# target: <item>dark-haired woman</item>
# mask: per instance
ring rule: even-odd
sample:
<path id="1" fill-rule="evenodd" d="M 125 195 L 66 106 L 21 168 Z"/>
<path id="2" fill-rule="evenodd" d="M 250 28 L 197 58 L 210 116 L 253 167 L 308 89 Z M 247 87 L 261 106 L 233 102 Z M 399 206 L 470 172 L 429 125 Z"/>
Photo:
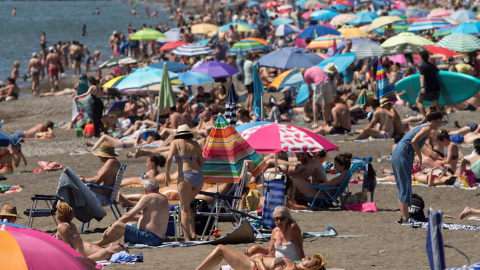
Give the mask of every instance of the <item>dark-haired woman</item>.
<path id="1" fill-rule="evenodd" d="M 398 190 L 398 198 L 401 214 L 401 218 L 399 223 L 410 223 L 408 208 L 412 203 L 412 189 L 411 185 L 412 179 L 412 169 L 415 155 L 417 155 L 419 162 L 418 166 L 422 166 L 422 155 L 420 150 L 423 146 L 431 130 L 438 129 L 442 123 L 442 114 L 436 111 L 432 111 L 426 116 L 427 123 L 419 126 L 413 129 L 402 138 L 393 151 L 391 160 L 394 174 Z"/>
<path id="2" fill-rule="evenodd" d="M 171 143 L 169 155 L 168 154 L 166 165 L 166 179 L 165 183 L 167 187 L 170 180 L 170 169 L 173 162 L 177 163 L 178 180 L 177 185 L 180 199 L 181 221 L 184 232 L 185 241 L 189 241 L 196 240 L 196 236 L 193 213 L 190 204 L 194 198 L 201 190 L 203 183 L 202 169 L 204 164 L 202 153 L 202 149 L 198 143 L 193 140 L 193 133 L 188 125 L 180 125 L 177 130 L 177 134 Z"/>
<path id="3" fill-rule="evenodd" d="M 148 170 L 144 173 L 143 173 L 138 177 L 131 177 L 122 179 L 121 186 L 139 185 L 143 185 L 146 178 L 147 179 L 151 179 L 155 178 L 159 174 L 158 167 L 164 167 L 166 162 L 166 159 L 162 156 L 150 155 L 147 159 L 146 165 Z"/>
<path id="4" fill-rule="evenodd" d="M 456 171 L 457 165 L 459 158 L 459 152 L 458 145 L 451 141 L 449 133 L 445 130 L 441 130 L 437 136 L 436 141 L 442 147 L 448 147 L 444 157 L 436 160 L 435 164 L 441 169 L 446 169 L 452 174 Z"/>
<path id="5" fill-rule="evenodd" d="M 103 131 L 104 133 L 108 133 L 105 129 L 101 120 L 103 114 L 104 106 L 103 102 L 102 102 L 101 98 L 103 94 L 102 90 L 98 87 L 96 79 L 91 75 L 88 79 L 90 86 L 87 92 L 83 94 L 75 96 L 77 100 L 80 97 L 88 96 L 90 93 L 92 100 L 92 115 L 95 133 L 95 137 L 100 137 L 100 132 Z"/>

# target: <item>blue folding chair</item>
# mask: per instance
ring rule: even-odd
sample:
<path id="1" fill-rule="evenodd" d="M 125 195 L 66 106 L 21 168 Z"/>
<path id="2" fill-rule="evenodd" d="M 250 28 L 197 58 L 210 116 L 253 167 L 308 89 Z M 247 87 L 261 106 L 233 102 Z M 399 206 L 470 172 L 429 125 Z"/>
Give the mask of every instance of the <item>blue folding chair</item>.
<path id="1" fill-rule="evenodd" d="M 276 226 L 273 220 L 273 212 L 276 206 L 285 206 L 286 190 L 286 184 L 287 176 L 283 174 L 276 174 L 274 180 L 267 181 L 266 184 L 264 198 L 264 206 L 262 212 L 262 227 L 267 228 L 273 228 Z"/>

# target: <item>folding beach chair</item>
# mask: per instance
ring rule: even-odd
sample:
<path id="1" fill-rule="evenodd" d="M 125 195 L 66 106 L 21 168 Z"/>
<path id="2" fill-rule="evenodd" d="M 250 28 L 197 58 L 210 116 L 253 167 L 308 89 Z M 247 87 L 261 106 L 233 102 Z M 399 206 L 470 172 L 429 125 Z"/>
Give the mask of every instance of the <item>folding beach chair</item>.
<path id="1" fill-rule="evenodd" d="M 41 217 L 47 217 L 51 216 L 53 219 L 56 225 L 58 225 L 55 215 L 57 202 L 58 202 L 58 197 L 54 195 L 43 195 L 37 194 L 30 198 L 32 199 L 31 207 L 25 210 L 24 214 L 28 216 L 28 221 L 27 226 L 32 228 L 34 218 Z M 39 200 L 45 202 L 47 208 L 37 208 Z"/>
<path id="2" fill-rule="evenodd" d="M 280 173 L 276 173 L 274 180 L 266 181 L 266 184 L 264 196 L 264 203 L 262 213 L 262 220 L 261 224 L 263 228 L 267 228 L 272 229 L 276 226 L 273 220 L 273 212 L 276 206 L 284 206 L 286 198 L 286 189 L 287 175 Z M 266 178 L 269 179 L 269 177 Z"/>
<path id="3" fill-rule="evenodd" d="M 320 186 L 312 185 L 310 186 L 319 190 L 314 197 L 307 197 L 307 200 L 310 204 L 310 209 L 317 210 L 325 208 L 332 205 L 340 208 L 340 202 L 338 198 L 343 194 L 348 192 L 348 185 L 351 178 L 353 174 L 356 170 L 364 165 L 363 160 L 358 162 L 352 162 L 350 169 L 345 176 L 345 177 L 339 186 Z M 336 191 L 333 195 L 328 192 L 332 190 Z M 324 195 L 321 198 L 320 195 Z"/>

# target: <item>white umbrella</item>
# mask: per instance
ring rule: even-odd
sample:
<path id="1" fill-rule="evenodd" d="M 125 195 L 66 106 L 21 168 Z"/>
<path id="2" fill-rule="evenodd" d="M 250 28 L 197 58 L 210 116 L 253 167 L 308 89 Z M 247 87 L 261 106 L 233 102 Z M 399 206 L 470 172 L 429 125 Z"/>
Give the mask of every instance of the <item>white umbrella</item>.
<path id="1" fill-rule="evenodd" d="M 172 51 L 174 54 L 178 55 L 187 56 L 191 56 L 204 55 L 212 53 L 214 51 L 210 47 L 196 44 L 188 44 L 179 47 Z"/>

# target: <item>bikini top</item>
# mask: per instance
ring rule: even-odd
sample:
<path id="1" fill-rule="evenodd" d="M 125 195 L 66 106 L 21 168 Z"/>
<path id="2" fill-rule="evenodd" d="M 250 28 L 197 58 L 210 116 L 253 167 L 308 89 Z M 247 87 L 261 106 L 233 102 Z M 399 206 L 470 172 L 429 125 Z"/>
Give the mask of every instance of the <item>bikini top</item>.
<path id="1" fill-rule="evenodd" d="M 12 165 L 8 164 L 2 164 L 4 165 L 0 165 L 0 169 L 5 168 L 3 167 L 11 168 L 13 172 L 14 167 Z M 0 163 L 4 156 L 5 156 L 10 153 L 8 152 L 7 152 L 2 155 L 0 155 Z"/>
<path id="2" fill-rule="evenodd" d="M 196 160 L 199 158 L 195 157 L 191 157 L 181 156 L 180 153 L 179 141 L 177 138 L 177 150 L 178 154 L 177 156 L 173 156 L 173 162 L 177 163 L 177 162 L 185 160 Z"/>
<path id="3" fill-rule="evenodd" d="M 72 239 L 80 236 L 78 235 L 80 234 L 75 233 L 73 233 L 70 235 Z M 72 228 L 70 226 L 67 222 L 63 222 L 64 225 L 65 223 L 71 232 L 72 232 Z M 56 234 L 55 237 L 56 238 L 60 240 L 62 240 L 61 237 Z"/>

